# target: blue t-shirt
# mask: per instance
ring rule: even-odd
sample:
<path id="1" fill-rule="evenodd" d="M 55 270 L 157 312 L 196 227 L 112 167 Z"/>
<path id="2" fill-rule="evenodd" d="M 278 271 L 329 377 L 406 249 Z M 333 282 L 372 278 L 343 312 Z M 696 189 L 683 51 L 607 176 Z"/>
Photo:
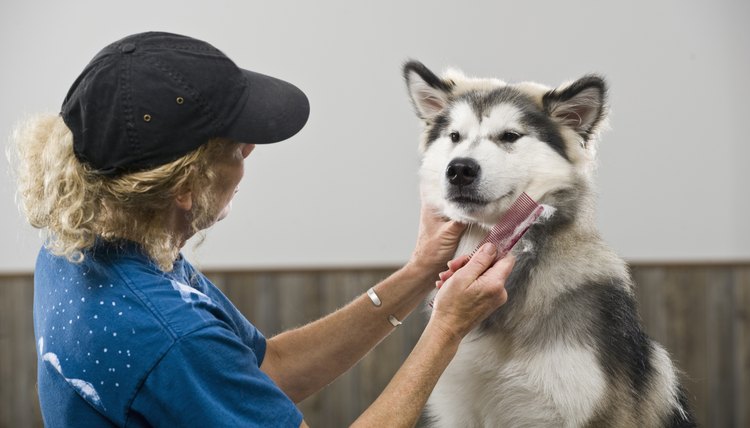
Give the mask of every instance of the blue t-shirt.
<path id="1" fill-rule="evenodd" d="M 34 321 L 38 355 L 38 388 L 44 423 L 50 427 L 126 426 L 130 427 L 241 426 L 299 427 L 303 417 L 294 404 L 259 367 L 265 354 L 266 339 L 213 284 L 180 256 L 172 272 L 164 273 L 134 243 L 99 243 L 86 253 L 83 263 L 75 264 L 42 249 L 35 266 Z"/>

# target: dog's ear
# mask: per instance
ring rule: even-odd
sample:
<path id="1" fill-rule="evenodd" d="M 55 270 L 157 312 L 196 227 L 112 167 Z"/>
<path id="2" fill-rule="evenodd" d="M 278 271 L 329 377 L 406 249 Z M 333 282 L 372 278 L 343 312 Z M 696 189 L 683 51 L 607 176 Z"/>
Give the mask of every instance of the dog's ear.
<path id="1" fill-rule="evenodd" d="M 423 120 L 429 121 L 442 111 L 447 105 L 450 99 L 453 83 L 440 78 L 420 62 L 416 61 L 409 61 L 403 65 L 403 74 L 409 93 L 411 99 L 417 114 Z"/>
<path id="2" fill-rule="evenodd" d="M 560 124 L 569 127 L 574 130 L 583 138 L 584 142 L 589 140 L 597 131 L 597 126 L 605 119 L 607 112 L 606 104 L 607 88 L 605 81 L 601 77 L 594 75 L 587 75 L 571 84 L 562 86 L 547 93 L 543 96 L 543 105 L 546 113 Z"/>

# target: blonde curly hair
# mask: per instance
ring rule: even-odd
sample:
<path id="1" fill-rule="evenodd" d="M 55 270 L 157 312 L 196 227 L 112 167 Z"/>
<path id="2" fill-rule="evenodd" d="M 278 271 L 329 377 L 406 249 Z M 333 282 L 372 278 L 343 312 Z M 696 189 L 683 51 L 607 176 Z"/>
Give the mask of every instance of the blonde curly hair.
<path id="1" fill-rule="evenodd" d="M 154 262 L 165 272 L 171 271 L 179 252 L 183 237 L 177 235 L 167 227 L 165 214 L 173 206 L 177 192 L 192 191 L 193 207 L 189 215 L 191 235 L 210 225 L 215 219 L 221 208 L 216 206 L 212 190 L 218 178 L 212 166 L 223 157 L 234 143 L 223 139 L 213 139 L 190 153 L 174 161 L 150 170 L 129 173 L 111 178 L 97 174 L 88 166 L 78 161 L 73 152 L 73 135 L 59 115 L 48 114 L 34 117 L 21 123 L 13 132 L 8 157 L 18 185 L 19 204 L 28 221 L 33 227 L 41 229 L 45 235 L 45 246 L 55 255 L 64 256 L 72 262 L 83 262 L 85 250 L 93 246 L 97 238 L 112 241 L 125 239 L 139 243 Z"/>

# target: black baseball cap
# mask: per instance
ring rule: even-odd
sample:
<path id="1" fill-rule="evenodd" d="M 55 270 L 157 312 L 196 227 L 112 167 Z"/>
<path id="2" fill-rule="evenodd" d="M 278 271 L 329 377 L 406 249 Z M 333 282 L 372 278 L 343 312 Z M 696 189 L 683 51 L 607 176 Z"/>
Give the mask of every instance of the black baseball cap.
<path id="1" fill-rule="evenodd" d="M 279 79 L 237 67 L 225 54 L 206 42 L 185 36 L 161 32 L 148 32 L 128 36 L 107 46 L 96 55 L 73 84 L 62 105 L 61 116 L 73 134 L 75 156 L 92 167 L 100 174 L 110 176 L 154 168 L 177 159 L 206 143 L 211 138 L 222 137 L 245 143 L 266 144 L 284 140 L 296 134 L 305 124 L 309 115 L 309 103 L 304 93 L 294 85 Z"/>

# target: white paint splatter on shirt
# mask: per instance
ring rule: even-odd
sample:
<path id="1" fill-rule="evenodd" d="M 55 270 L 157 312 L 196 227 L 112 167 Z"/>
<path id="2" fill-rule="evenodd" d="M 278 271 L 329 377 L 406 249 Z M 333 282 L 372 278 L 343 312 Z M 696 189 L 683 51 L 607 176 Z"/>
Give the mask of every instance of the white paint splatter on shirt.
<path id="1" fill-rule="evenodd" d="M 211 299 L 207 296 L 194 288 L 175 280 L 171 280 L 172 287 L 179 292 L 183 301 L 190 304 L 198 302 L 208 303 L 212 303 Z"/>
<path id="2" fill-rule="evenodd" d="M 106 410 L 102 404 L 101 398 L 91 383 L 85 381 L 80 379 L 68 378 L 63 374 L 62 367 L 56 354 L 51 352 L 42 355 L 42 360 L 52 365 L 65 380 L 85 399 L 96 406 Z M 43 349 L 43 338 L 40 337 L 39 343 L 40 353 Z"/>

